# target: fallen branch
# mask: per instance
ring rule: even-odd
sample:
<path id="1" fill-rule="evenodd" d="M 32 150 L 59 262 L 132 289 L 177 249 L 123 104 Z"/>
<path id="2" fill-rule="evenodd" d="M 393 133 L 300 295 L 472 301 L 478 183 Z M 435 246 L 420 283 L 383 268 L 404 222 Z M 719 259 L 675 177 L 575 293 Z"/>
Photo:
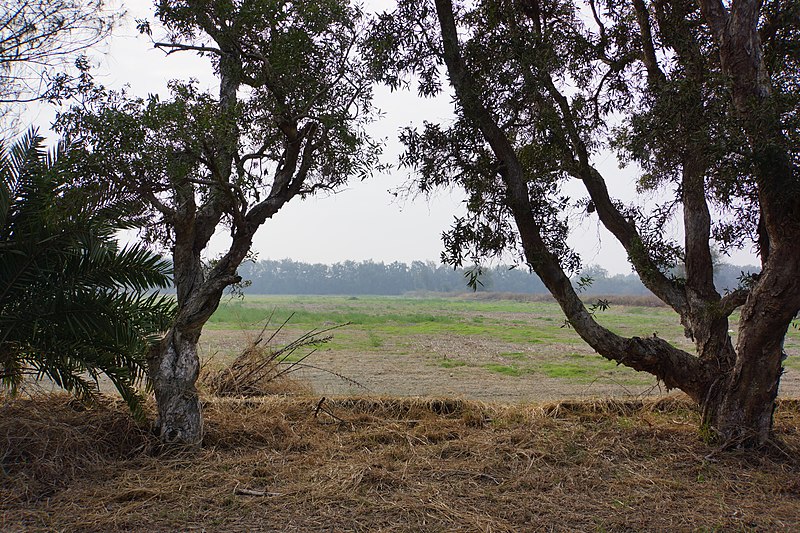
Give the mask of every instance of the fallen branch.
<path id="1" fill-rule="evenodd" d="M 264 490 L 257 490 L 237 487 L 234 490 L 234 494 L 239 495 L 249 496 L 264 497 L 280 497 L 284 495 L 281 493 L 262 491 Z"/>

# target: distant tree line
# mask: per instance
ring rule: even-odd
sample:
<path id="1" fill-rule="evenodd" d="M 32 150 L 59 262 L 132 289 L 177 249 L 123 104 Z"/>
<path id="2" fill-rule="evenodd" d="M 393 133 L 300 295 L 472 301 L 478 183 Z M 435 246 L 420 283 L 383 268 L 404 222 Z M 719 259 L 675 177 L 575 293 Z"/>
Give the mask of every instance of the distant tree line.
<path id="1" fill-rule="evenodd" d="M 418 291 L 447 293 L 468 291 L 471 268 L 453 268 L 432 262 L 414 261 L 409 264 L 399 262 L 349 261 L 332 264 L 313 264 L 284 259 L 249 262 L 240 266 L 239 273 L 245 281 L 244 292 L 251 294 L 297 294 L 398 295 Z M 538 276 L 524 268 L 515 268 L 505 265 L 481 268 L 478 277 L 477 290 L 526 294 L 548 293 Z M 577 286 L 582 278 L 588 283 L 583 291 L 587 294 L 642 295 L 649 293 L 635 274 L 610 274 L 600 266 L 592 265 L 572 279 Z M 721 263 L 716 266 L 716 279 L 719 291 L 728 292 L 738 288 L 743 273 L 757 272 L 757 267 L 732 265 Z"/>

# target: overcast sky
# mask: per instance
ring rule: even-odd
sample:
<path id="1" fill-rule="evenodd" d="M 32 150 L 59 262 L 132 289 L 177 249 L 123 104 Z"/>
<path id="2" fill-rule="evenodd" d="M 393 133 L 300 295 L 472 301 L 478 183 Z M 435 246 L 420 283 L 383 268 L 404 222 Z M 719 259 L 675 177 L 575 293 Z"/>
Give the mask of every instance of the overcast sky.
<path id="1" fill-rule="evenodd" d="M 431 198 L 399 200 L 391 192 L 408 181 L 408 173 L 402 170 L 387 174 L 378 174 L 363 182 L 353 181 L 336 194 L 304 200 L 294 199 L 259 230 L 253 245 L 259 259 L 278 259 L 289 258 L 300 261 L 330 263 L 352 260 L 398 261 L 431 260 L 438 262 L 442 248 L 441 235 L 452 223 L 454 216 L 463 214 L 462 194 L 457 191 L 441 191 Z M 122 3 L 128 13 L 124 24 L 117 29 L 109 45 L 96 55 L 96 79 L 105 86 L 118 88 L 129 84 L 131 94 L 142 96 L 152 93 L 167 95 L 166 84 L 168 80 L 194 78 L 214 94 L 217 90 L 208 60 L 188 53 L 178 53 L 167 57 L 134 30 L 134 18 L 153 18 L 151 0 L 127 0 Z M 384 161 L 394 163 L 401 148 L 396 139 L 398 128 L 409 125 L 420 125 L 425 121 L 447 121 L 452 115 L 452 106 L 448 95 L 431 100 L 417 98 L 415 93 L 392 92 L 379 87 L 376 91 L 375 103 L 386 115 L 370 129 L 374 136 L 387 139 Z M 584 265 L 599 264 L 612 273 L 628 273 L 630 269 L 621 246 L 600 226 L 596 216 L 577 221 L 570 242 L 582 255 Z M 613 155 L 605 154 L 594 161 L 608 179 L 612 196 L 626 200 L 633 198 L 635 175 L 629 171 L 620 171 Z M 755 259 L 746 251 L 727 259 L 734 264 L 756 263 Z M 212 256 L 223 250 L 225 229 L 221 227 L 221 236 L 212 242 Z M 47 126 L 52 112 L 41 110 L 36 117 L 37 123 Z M 388 9 L 390 2 L 383 0 L 367 1 L 368 8 Z M 674 232 L 680 229 L 676 226 L 664 230 Z M 573 191 L 580 193 L 579 183 Z"/>

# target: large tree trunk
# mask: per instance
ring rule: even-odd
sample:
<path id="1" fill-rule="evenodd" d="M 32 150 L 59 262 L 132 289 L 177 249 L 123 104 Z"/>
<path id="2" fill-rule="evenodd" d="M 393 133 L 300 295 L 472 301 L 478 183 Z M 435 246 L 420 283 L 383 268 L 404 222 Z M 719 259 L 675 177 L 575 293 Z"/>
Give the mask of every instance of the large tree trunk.
<path id="1" fill-rule="evenodd" d="M 714 405 L 710 405 L 705 422 L 713 429 L 722 442 L 723 447 L 753 447 L 765 444 L 770 439 L 773 423 L 773 414 L 782 370 L 781 365 L 781 343 L 763 322 L 755 322 L 740 328 L 739 354 L 736 365 L 730 376 L 720 376 L 723 387 L 716 399 Z M 771 341 L 764 337 L 774 337 Z"/>
<path id="2" fill-rule="evenodd" d="M 192 291 L 181 307 L 174 325 L 157 348 L 150 362 L 150 377 L 153 384 L 158 413 L 155 423 L 155 430 L 163 444 L 195 448 L 201 445 L 203 437 L 203 423 L 201 405 L 196 387 L 200 367 L 198 345 L 203 325 L 217 309 L 224 289 L 230 280 L 222 281 L 218 278 L 211 278 Z"/>
<path id="3" fill-rule="evenodd" d="M 274 79 L 270 68 L 259 74 L 243 67 L 242 54 L 247 54 L 249 61 L 269 62 L 220 22 L 213 9 L 192 19 L 189 25 L 201 28 L 219 47 L 207 49 L 216 56 L 220 82 L 217 115 L 206 132 L 196 132 L 202 139 L 192 137 L 181 154 L 192 164 L 198 164 L 198 173 L 188 167 L 170 176 L 171 198 L 170 205 L 163 205 L 154 195 L 151 199 L 172 229 L 174 278 L 177 294 L 178 314 L 172 329 L 152 356 L 149 365 L 158 405 L 157 431 L 163 443 L 200 446 L 203 435 L 202 412 L 195 385 L 199 370 L 197 346 L 203 326 L 216 310 L 226 288 L 241 281 L 236 270 L 249 252 L 255 231 L 295 196 L 312 193 L 321 183 L 307 185 L 306 180 L 312 172 L 315 153 L 328 142 L 327 133 L 317 134 L 322 121 L 306 116 L 320 94 L 301 104 L 284 93 L 278 79 Z M 278 101 L 273 119 L 280 132 L 265 133 L 266 144 L 257 149 L 250 145 L 257 142 L 255 138 L 240 139 L 240 121 L 246 119 L 236 93 L 246 79 L 250 87 L 267 90 Z M 230 224 L 231 246 L 209 269 L 204 269 L 201 255 L 224 217 Z M 268 196 L 262 200 L 250 187 L 267 188 L 266 168 L 257 164 L 264 159 L 273 159 L 272 145 L 275 134 L 282 135 L 282 154 L 274 160 L 276 167 Z M 175 43 L 160 43 L 164 47 L 172 51 L 196 48 Z M 356 100 L 355 96 L 341 109 L 348 112 Z M 252 168 L 259 168 L 263 175 L 257 180 Z M 301 112 L 292 108 L 296 104 L 303 108 Z M 239 154 L 239 148 L 253 152 Z"/>
<path id="4" fill-rule="evenodd" d="M 150 363 L 150 377 L 154 390 L 158 413 L 155 423 L 155 431 L 163 444 L 191 447 L 200 447 L 203 437 L 203 424 L 200 401 L 196 387 L 200 365 L 198 354 L 198 343 L 203 325 L 217 307 L 219 300 L 213 301 L 201 297 L 204 287 L 209 284 L 204 275 L 200 256 L 192 247 L 191 233 L 178 233 L 173 254 L 175 281 L 179 310 L 173 326 L 152 355 Z"/>
<path id="5" fill-rule="evenodd" d="M 198 344 L 203 326 L 217 309 L 225 289 L 241 280 L 236 271 L 249 250 L 252 240 L 253 231 L 244 231 L 236 235 L 228 251 L 209 272 L 205 273 L 199 253 L 202 247 L 194 246 L 198 233 L 205 243 L 213 232 L 213 225 L 198 224 L 187 226 L 191 230 L 184 233 L 177 232 L 173 256 L 178 305 L 178 314 L 171 329 L 151 356 L 150 365 L 150 376 L 154 389 L 158 412 L 154 428 L 163 444 L 195 448 L 202 444 L 203 434 L 203 421 L 200 401 L 196 387 L 200 365 L 198 354 Z"/>
<path id="6" fill-rule="evenodd" d="M 158 411 L 155 428 L 163 444 L 196 447 L 203 443 L 203 420 L 196 382 L 199 376 L 198 342 L 204 325 L 217 309 L 225 287 L 240 281 L 236 270 L 249 249 L 253 231 L 237 232 L 230 249 L 211 272 L 206 275 L 201 256 L 225 212 L 232 209 L 231 192 L 224 187 L 210 189 L 207 201 L 198 207 L 197 201 L 200 196 L 190 180 L 176 180 L 173 185 L 178 208 L 171 216 L 174 232 L 173 261 L 178 313 L 173 326 L 150 360 L 150 377 L 153 384 Z M 220 116 L 228 118 L 235 116 L 236 92 L 240 84 L 240 60 L 234 51 L 229 50 L 220 58 Z M 217 141 L 220 149 L 213 176 L 221 185 L 229 182 L 238 141 L 238 129 L 235 120 L 228 120 L 226 129 Z"/>
<path id="7" fill-rule="evenodd" d="M 712 426 L 727 446 L 754 446 L 766 443 L 770 437 L 776 398 L 782 372 L 783 342 L 788 328 L 800 304 L 800 283 L 796 274 L 800 266 L 800 254 L 794 246 L 781 245 L 775 247 L 758 280 L 741 311 L 736 363 L 731 372 L 720 376 L 719 380 L 720 392 L 716 394 L 708 412 L 706 423 Z"/>
<path id="8" fill-rule="evenodd" d="M 155 431 L 163 444 L 196 447 L 201 445 L 203 437 L 203 423 L 200 402 L 195 384 L 198 377 L 200 367 L 197 346 L 200 335 L 199 329 L 182 331 L 178 326 L 174 326 L 159 345 L 151 366 L 151 378 L 154 389 L 158 413 L 155 423 Z"/>

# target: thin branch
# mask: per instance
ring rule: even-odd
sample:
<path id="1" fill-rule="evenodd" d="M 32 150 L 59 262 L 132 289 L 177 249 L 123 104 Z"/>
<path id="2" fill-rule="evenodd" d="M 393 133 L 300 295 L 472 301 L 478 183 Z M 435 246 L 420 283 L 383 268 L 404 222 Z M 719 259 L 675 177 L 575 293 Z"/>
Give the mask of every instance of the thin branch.
<path id="1" fill-rule="evenodd" d="M 605 26 L 599 16 L 598 12 L 596 8 L 596 0 L 591 0 L 589 2 L 593 17 L 598 27 L 600 36 L 600 41 L 599 45 L 601 54 L 605 55 L 605 50 L 608 40 Z"/>
<path id="2" fill-rule="evenodd" d="M 160 212 L 166 217 L 173 217 L 176 215 L 176 211 L 165 204 L 160 200 L 157 197 L 152 191 L 140 191 L 146 199 L 154 208 Z"/>
<path id="3" fill-rule="evenodd" d="M 663 72 L 659 67 L 654 45 L 649 15 L 644 0 L 633 0 L 633 5 L 636 13 L 636 17 L 640 30 L 643 50 L 642 51 L 642 59 L 646 67 L 648 74 L 648 80 L 651 85 L 656 85 L 661 84 L 667 79 Z"/>
<path id="4" fill-rule="evenodd" d="M 191 45 L 178 43 L 158 42 L 154 42 L 153 44 L 155 48 L 160 49 L 165 52 L 166 55 L 170 55 L 177 52 L 184 51 L 196 51 L 208 53 L 213 53 L 217 55 L 223 55 L 223 51 L 218 48 L 200 45 Z"/>

